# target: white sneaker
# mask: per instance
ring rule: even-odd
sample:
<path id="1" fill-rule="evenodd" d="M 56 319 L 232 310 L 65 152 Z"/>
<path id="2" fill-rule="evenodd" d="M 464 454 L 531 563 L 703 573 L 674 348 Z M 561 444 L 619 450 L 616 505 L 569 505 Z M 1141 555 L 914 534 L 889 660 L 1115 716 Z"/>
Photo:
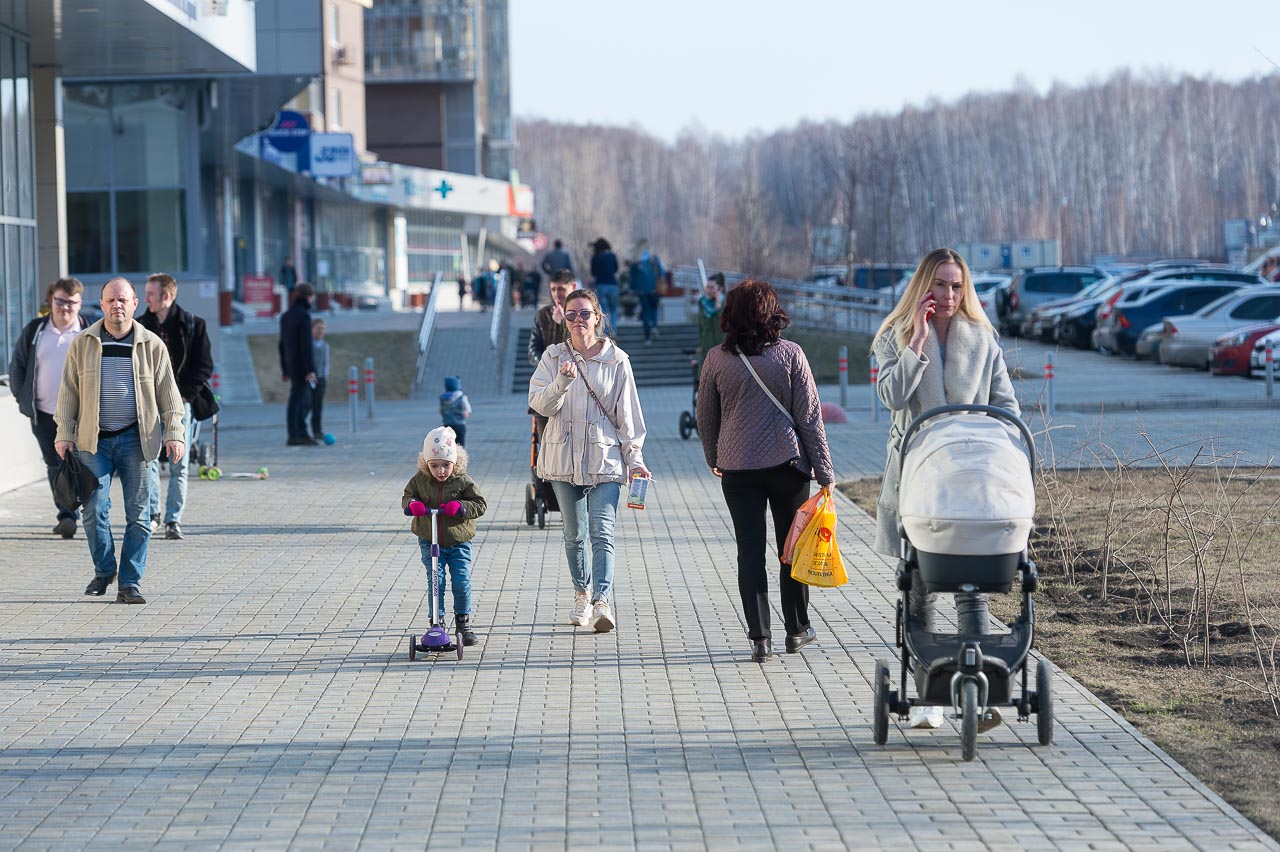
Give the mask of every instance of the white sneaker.
<path id="1" fill-rule="evenodd" d="M 571 626 L 583 627 L 587 626 L 589 622 L 589 615 L 591 608 L 588 594 L 584 592 L 576 594 L 575 601 L 571 615 L 568 621 Z"/>
<path id="2" fill-rule="evenodd" d="M 604 601 L 597 601 L 593 606 L 592 622 L 594 631 L 598 633 L 606 633 L 612 630 L 615 626 L 615 621 L 608 602 Z"/>
<path id="3" fill-rule="evenodd" d="M 943 708 L 936 706 L 918 706 L 910 708 L 909 723 L 912 728 L 923 729 L 935 729 L 941 727 L 945 719 Z"/>
<path id="4" fill-rule="evenodd" d="M 980 733 L 988 731 L 999 726 L 1003 723 L 1002 715 L 999 709 L 994 707 L 989 707 L 983 715 L 978 719 L 977 730 Z"/>

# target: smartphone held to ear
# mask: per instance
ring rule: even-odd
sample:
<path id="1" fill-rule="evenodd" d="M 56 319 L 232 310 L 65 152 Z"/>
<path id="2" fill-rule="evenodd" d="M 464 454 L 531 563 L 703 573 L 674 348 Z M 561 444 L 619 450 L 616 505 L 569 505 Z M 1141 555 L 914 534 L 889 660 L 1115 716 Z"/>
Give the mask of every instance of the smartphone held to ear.
<path id="1" fill-rule="evenodd" d="M 632 477 L 626 505 L 630 508 L 643 510 L 645 506 L 650 479 L 646 477 L 637 474 Z"/>

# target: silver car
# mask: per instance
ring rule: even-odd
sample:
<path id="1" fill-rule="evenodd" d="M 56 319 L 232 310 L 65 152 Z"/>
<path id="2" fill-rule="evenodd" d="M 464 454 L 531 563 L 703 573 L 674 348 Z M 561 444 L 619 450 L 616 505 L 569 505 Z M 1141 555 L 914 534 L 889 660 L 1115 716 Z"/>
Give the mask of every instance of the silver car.
<path id="1" fill-rule="evenodd" d="M 1273 320 L 1280 316 L 1280 287 L 1275 286 L 1247 287 L 1219 299 L 1194 314 L 1165 318 L 1163 325 L 1163 341 L 1158 352 L 1162 363 L 1208 369 L 1212 344 L 1218 336 L 1233 329 L 1259 322 Z"/>

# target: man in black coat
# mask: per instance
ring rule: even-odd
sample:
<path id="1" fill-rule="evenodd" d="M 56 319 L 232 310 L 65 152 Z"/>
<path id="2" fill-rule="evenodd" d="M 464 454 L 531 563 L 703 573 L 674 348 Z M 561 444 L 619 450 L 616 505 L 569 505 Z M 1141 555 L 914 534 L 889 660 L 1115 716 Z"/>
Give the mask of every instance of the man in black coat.
<path id="1" fill-rule="evenodd" d="M 170 358 L 179 392 L 183 400 L 183 426 L 186 437 L 185 447 L 192 447 L 194 439 L 194 421 L 191 404 L 197 393 L 214 372 L 206 321 L 177 305 L 178 284 L 170 274 L 158 273 L 148 276 L 144 296 L 148 308 L 137 320 L 143 327 L 159 336 L 164 342 Z M 170 462 L 162 452 L 160 464 L 152 470 L 152 494 L 150 512 L 153 532 L 157 530 L 162 516 L 160 498 L 160 467 L 169 467 L 169 483 L 163 510 L 166 540 L 182 540 L 183 534 L 180 526 L 188 491 L 189 457 L 177 462 Z"/>
<path id="2" fill-rule="evenodd" d="M 312 446 L 318 444 L 308 433 L 307 420 L 311 405 L 311 393 L 317 378 L 314 362 L 310 311 L 313 289 L 308 283 L 299 283 L 294 289 L 292 305 L 281 316 L 279 350 L 283 378 L 291 383 L 287 407 L 288 446 Z"/>

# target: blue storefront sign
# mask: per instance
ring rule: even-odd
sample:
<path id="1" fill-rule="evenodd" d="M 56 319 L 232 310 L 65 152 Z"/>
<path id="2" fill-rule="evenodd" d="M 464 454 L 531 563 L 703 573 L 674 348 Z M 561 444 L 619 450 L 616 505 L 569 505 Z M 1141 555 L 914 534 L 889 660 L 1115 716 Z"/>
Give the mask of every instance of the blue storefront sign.
<path id="1" fill-rule="evenodd" d="M 349 133 L 315 133 L 310 135 L 309 146 L 309 166 L 303 167 L 315 177 L 347 177 L 355 174 L 358 166 L 353 135 Z"/>
<path id="2" fill-rule="evenodd" d="M 263 138 L 274 148 L 278 151 L 286 153 L 300 152 L 306 144 L 311 133 L 307 117 L 301 113 L 286 110 L 278 113 L 272 127 L 262 134 Z"/>

